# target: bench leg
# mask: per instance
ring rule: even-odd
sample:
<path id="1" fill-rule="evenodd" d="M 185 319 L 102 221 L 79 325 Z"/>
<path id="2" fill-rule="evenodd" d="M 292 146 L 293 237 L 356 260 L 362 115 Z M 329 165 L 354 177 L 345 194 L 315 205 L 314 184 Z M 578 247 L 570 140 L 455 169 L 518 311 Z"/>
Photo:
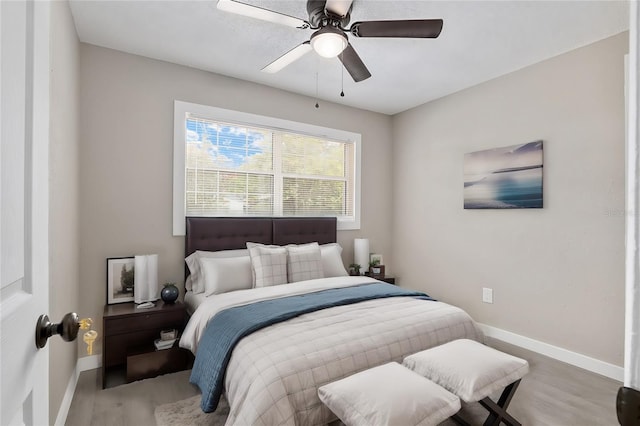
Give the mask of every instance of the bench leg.
<path id="1" fill-rule="evenodd" d="M 451 418 L 457 425 L 462 426 L 472 426 L 458 414 L 456 412 Z"/>
<path id="2" fill-rule="evenodd" d="M 505 387 L 497 403 L 487 397 L 480 401 L 479 401 L 490 413 L 485 422 L 484 421 L 484 426 L 497 426 L 502 422 L 510 426 L 522 426 L 519 422 L 506 412 L 507 409 L 520 383 L 520 379 Z"/>

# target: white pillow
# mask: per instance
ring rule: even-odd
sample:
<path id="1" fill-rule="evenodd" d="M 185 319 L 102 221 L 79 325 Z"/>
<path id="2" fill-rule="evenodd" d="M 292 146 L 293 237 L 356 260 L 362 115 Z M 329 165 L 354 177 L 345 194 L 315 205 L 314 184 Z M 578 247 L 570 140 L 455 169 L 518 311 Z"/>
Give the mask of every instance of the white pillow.
<path id="1" fill-rule="evenodd" d="M 204 294 L 207 296 L 214 294 L 219 294 L 239 290 L 252 288 L 252 284 L 251 261 L 249 256 L 222 258 L 208 257 L 204 257 L 200 259 L 201 270 L 204 280 Z"/>
<path id="2" fill-rule="evenodd" d="M 257 288 L 287 283 L 287 252 L 286 248 L 277 246 L 266 246 L 262 244 L 247 242 L 247 246 L 250 255 L 253 278 L 253 287 Z"/>
<path id="3" fill-rule="evenodd" d="M 202 258 L 226 258 L 248 256 L 248 251 L 245 249 L 239 249 L 237 250 L 227 250 L 211 252 L 212 251 L 196 251 L 184 259 L 190 271 L 190 275 L 185 284 L 185 288 L 192 291 L 195 295 L 205 291 L 204 280 L 202 274 L 199 260 Z"/>
<path id="4" fill-rule="evenodd" d="M 192 280 L 192 276 L 190 275 L 186 278 L 185 283 L 185 290 L 187 291 L 191 291 L 193 292 Z"/>
<path id="5" fill-rule="evenodd" d="M 325 244 L 320 246 L 324 277 L 348 276 L 348 273 L 345 268 L 341 257 L 342 247 L 337 243 L 331 243 L 329 244 Z"/>
<path id="6" fill-rule="evenodd" d="M 348 377 L 320 387 L 317 392 L 320 399 L 344 424 L 351 426 L 364 426 L 377 425 L 384 426 L 437 425 L 460 410 L 461 405 L 458 397 L 432 382 L 394 362 L 360 372 Z"/>
<path id="7" fill-rule="evenodd" d="M 303 245 L 290 245 L 286 246 L 287 252 L 287 263 L 288 281 L 289 283 L 314 279 L 324 278 L 323 266 L 321 258 L 321 250 L 317 242 Z"/>

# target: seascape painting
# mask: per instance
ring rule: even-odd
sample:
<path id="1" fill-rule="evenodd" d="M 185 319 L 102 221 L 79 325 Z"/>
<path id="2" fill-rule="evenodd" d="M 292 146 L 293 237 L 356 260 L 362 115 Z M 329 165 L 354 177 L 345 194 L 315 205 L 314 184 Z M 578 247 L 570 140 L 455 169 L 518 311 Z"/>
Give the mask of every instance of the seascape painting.
<path id="1" fill-rule="evenodd" d="M 536 141 L 524 144 L 469 153 L 464 155 L 464 209 L 488 209 L 543 208 L 543 141 Z"/>

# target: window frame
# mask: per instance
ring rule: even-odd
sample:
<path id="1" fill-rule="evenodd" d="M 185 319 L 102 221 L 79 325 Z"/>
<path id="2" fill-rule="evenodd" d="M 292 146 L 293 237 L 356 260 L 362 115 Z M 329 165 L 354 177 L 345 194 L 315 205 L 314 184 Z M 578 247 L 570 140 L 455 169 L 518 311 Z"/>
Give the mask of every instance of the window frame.
<path id="1" fill-rule="evenodd" d="M 216 121 L 225 121 L 244 125 L 269 128 L 279 130 L 304 134 L 311 136 L 345 142 L 354 144 L 355 154 L 355 167 L 353 171 L 354 187 L 354 213 L 353 218 L 337 217 L 337 230 L 360 230 L 361 184 L 361 135 L 357 133 L 265 116 L 198 104 L 174 100 L 174 144 L 173 167 L 173 236 L 180 236 L 185 235 L 186 202 L 186 184 L 185 161 L 186 128 L 185 123 L 188 114 L 195 114 Z"/>

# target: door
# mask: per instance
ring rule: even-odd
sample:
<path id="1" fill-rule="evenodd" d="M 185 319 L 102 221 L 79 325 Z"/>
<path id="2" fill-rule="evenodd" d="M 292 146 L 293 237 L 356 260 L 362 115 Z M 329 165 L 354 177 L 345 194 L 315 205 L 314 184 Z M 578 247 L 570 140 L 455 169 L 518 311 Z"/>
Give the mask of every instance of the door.
<path id="1" fill-rule="evenodd" d="M 0 425 L 49 425 L 48 388 L 48 349 L 37 350 L 35 343 L 35 327 L 39 314 L 48 312 L 48 159 L 49 81 L 49 2 L 20 0 L 0 2 L 0 236 Z"/>

